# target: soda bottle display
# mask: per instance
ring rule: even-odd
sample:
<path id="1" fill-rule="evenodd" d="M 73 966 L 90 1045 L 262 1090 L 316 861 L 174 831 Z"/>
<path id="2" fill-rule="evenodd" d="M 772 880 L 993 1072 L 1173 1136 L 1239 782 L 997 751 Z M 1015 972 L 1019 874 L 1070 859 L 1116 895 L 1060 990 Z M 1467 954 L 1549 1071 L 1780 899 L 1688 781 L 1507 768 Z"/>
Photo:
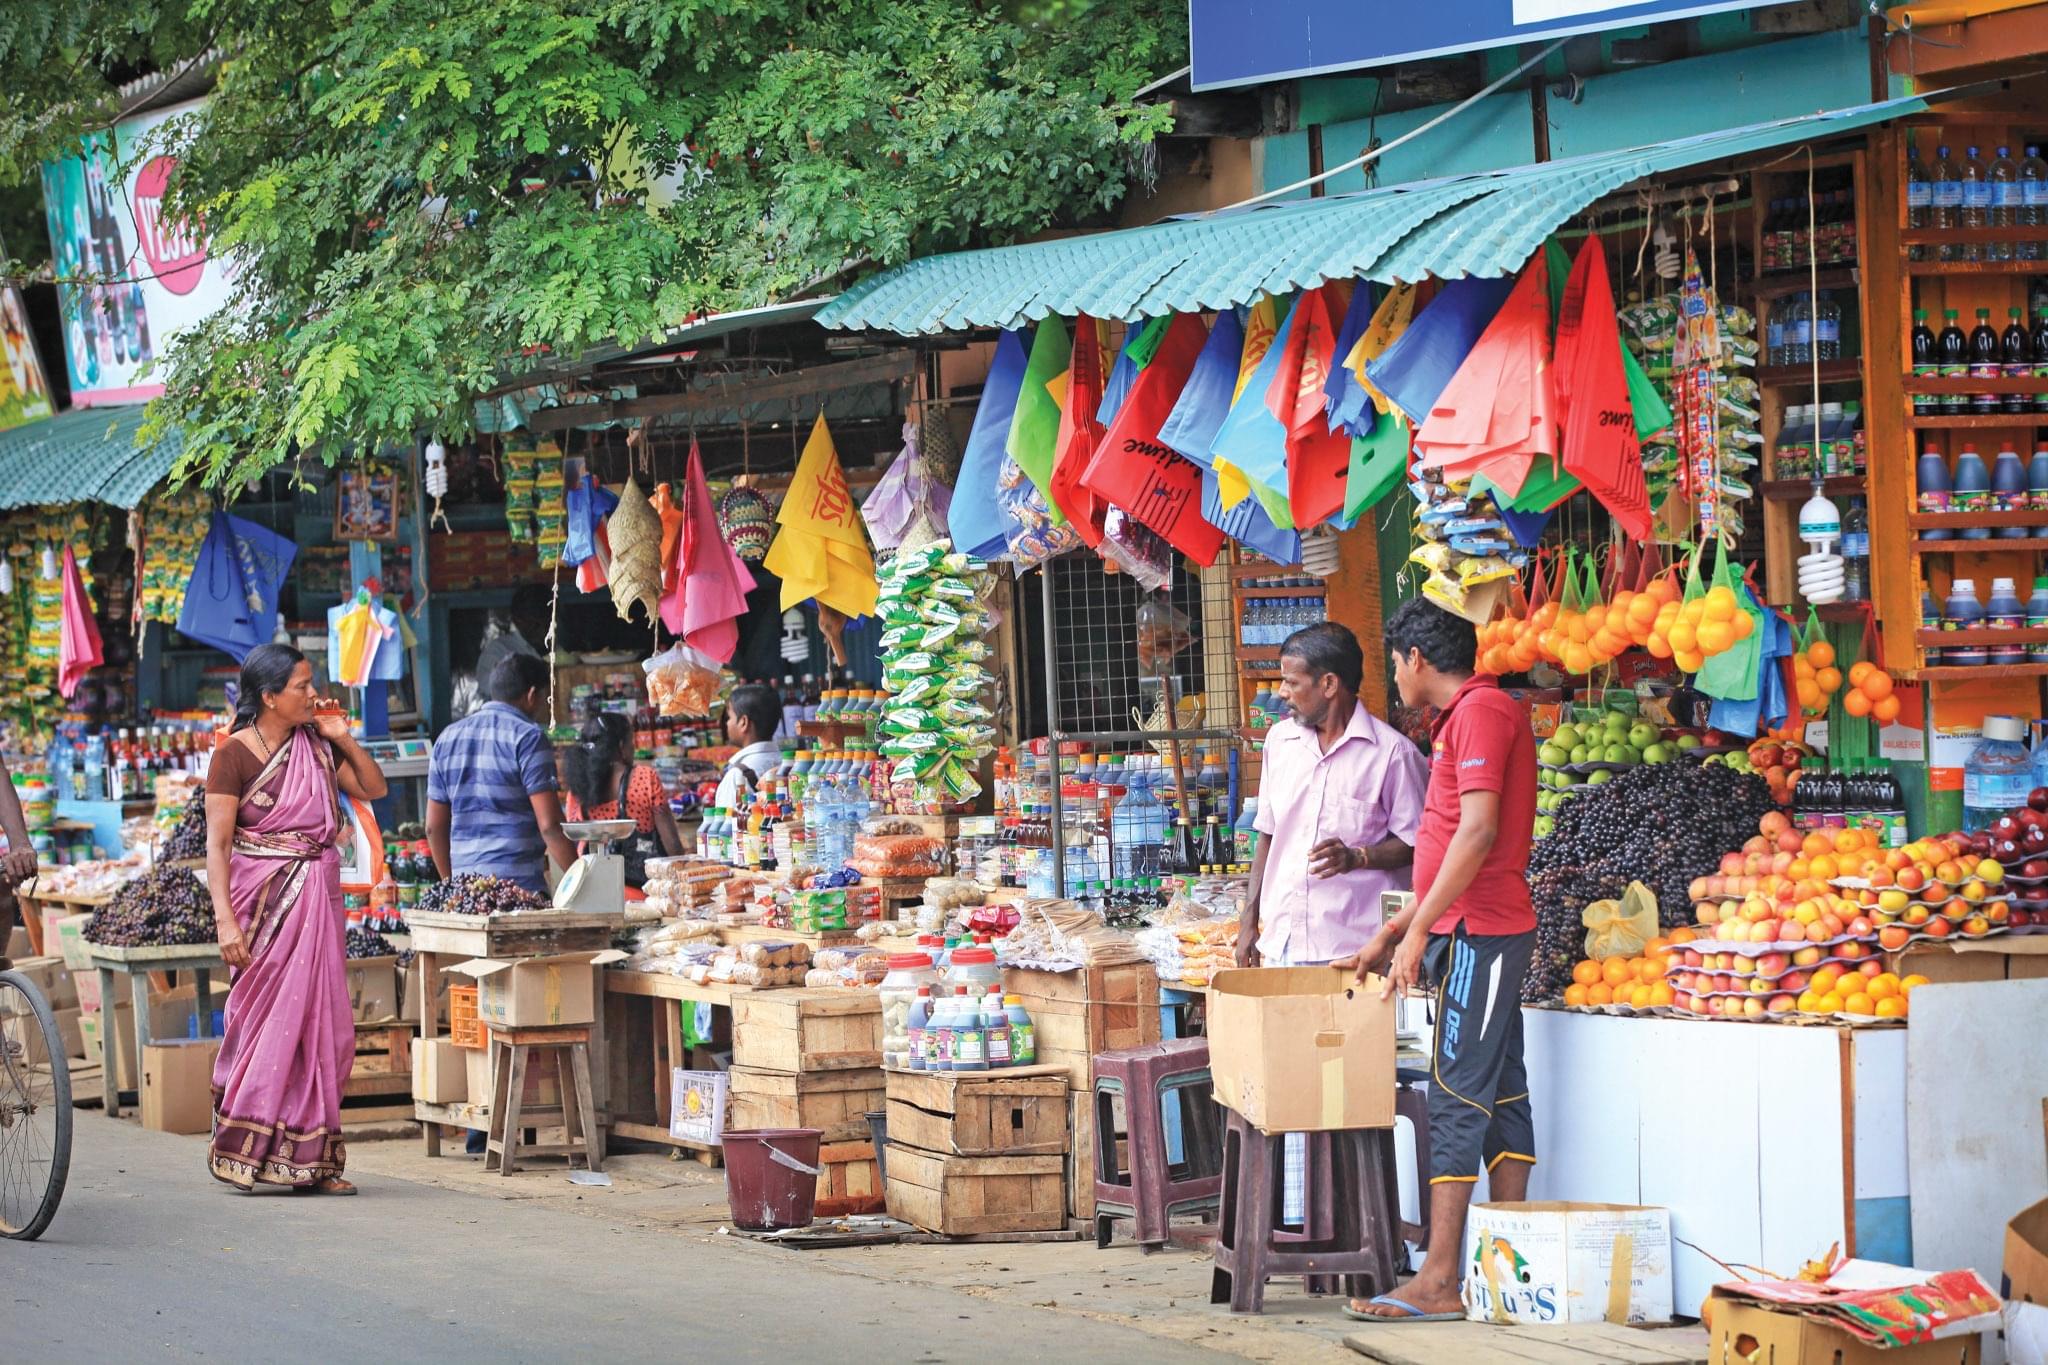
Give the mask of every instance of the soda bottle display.
<path id="1" fill-rule="evenodd" d="M 1976 310 L 1977 322 L 1969 337 L 1968 375 L 1973 378 L 1999 377 L 2002 373 L 1999 334 L 1990 326 L 1990 309 L 1980 307 Z M 1970 408 L 1975 414 L 1997 413 L 2000 405 L 1999 395 L 1995 392 L 1977 392 L 1970 396 Z"/>
<path id="2" fill-rule="evenodd" d="M 1913 311 L 1914 323 L 1910 338 L 1911 372 L 1916 379 L 1933 378 L 1939 374 L 1936 336 L 1927 323 L 1927 315 L 1924 309 Z M 1912 397 L 1912 407 L 1915 415 L 1928 415 L 1937 411 L 1941 401 L 1936 395 L 1915 392 Z"/>
<path id="3" fill-rule="evenodd" d="M 1960 328 L 1958 309 L 1948 309 L 1944 311 L 1945 325 L 1938 338 L 1937 349 L 1940 377 L 1961 380 L 1969 375 L 1969 340 Z M 1947 413 L 1960 413 L 1967 410 L 1969 403 L 1968 395 L 1960 392 L 1945 392 L 1941 397 L 1941 409 Z"/>
<path id="4" fill-rule="evenodd" d="M 2025 326 L 2021 309 L 2014 307 L 2008 310 L 2009 322 L 2001 338 L 2001 374 L 2007 380 L 2022 380 L 2031 378 L 2033 373 L 2033 350 L 2031 338 Z M 2008 413 L 2027 413 L 2030 409 L 2032 399 L 2025 392 L 2013 391 L 2001 395 L 2001 409 Z"/>

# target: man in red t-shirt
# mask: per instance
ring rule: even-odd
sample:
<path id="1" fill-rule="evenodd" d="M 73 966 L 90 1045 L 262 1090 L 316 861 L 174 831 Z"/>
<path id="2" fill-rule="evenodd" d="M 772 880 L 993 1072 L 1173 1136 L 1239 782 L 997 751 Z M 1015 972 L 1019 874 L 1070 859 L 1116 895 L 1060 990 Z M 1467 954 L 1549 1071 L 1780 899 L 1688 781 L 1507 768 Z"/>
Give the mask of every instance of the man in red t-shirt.
<path id="1" fill-rule="evenodd" d="M 1492 676 L 1473 673 L 1477 639 L 1472 624 L 1420 597 L 1404 603 L 1384 624 L 1397 686 L 1405 705 L 1437 707 L 1430 777 L 1413 857 L 1416 899 L 1407 911 L 1388 920 L 1354 962 L 1360 979 L 1384 964 L 1390 996 L 1426 980 L 1435 991 L 1436 1031 L 1427 1097 L 1430 1123 L 1430 1251 L 1420 1272 L 1401 1291 L 1347 1307 L 1352 1317 L 1397 1320 L 1446 1320 L 1464 1316 L 1459 1281 L 1467 1211 L 1483 1164 L 1495 1201 L 1525 1200 L 1534 1158 L 1534 1135 L 1522 1054 L 1521 989 L 1534 948 L 1536 924 L 1526 879 L 1536 801 L 1535 743 L 1528 719 Z"/>

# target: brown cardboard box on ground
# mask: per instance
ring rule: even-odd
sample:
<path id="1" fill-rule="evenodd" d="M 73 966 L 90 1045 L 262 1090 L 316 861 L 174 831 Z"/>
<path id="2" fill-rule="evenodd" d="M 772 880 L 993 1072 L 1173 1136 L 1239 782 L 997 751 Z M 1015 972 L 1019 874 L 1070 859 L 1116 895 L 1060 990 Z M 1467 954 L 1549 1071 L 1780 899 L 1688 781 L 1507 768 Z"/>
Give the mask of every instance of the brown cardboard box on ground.
<path id="1" fill-rule="evenodd" d="M 43 995 L 53 1009 L 73 1008 L 79 1004 L 78 992 L 71 971 L 61 956 L 50 955 L 20 958 L 15 961 L 13 970 L 31 981 Z"/>
<path id="2" fill-rule="evenodd" d="M 1228 969 L 1213 975 L 1208 996 L 1208 1032 L 1216 1099 L 1265 1132 L 1286 1132 L 1388 1127 L 1394 1123 L 1395 1002 L 1381 999 L 1378 977 L 1357 988 L 1349 971 L 1325 967 Z"/>
<path id="3" fill-rule="evenodd" d="M 33 1013 L 0 1018 L 0 1037 L 15 1042 L 26 1042 L 34 1035 L 31 1054 L 40 1060 L 47 1045 L 41 1035 L 40 1020 Z M 75 1008 L 53 1011 L 52 1015 L 59 1035 L 58 1056 L 70 1058 L 83 1056 L 80 1028 L 81 1011 Z"/>
<path id="4" fill-rule="evenodd" d="M 2000 936 L 1995 938 L 1941 942 L 1919 941 L 1898 954 L 1898 974 L 1921 974 L 1934 984 L 1969 983 L 2048 976 L 2048 938 Z"/>
<path id="5" fill-rule="evenodd" d="M 141 1123 L 147 1129 L 180 1134 L 209 1133 L 212 1119 L 211 1082 L 214 1060 L 220 1047 L 218 1038 L 149 1044 L 144 1050 L 140 1096 Z"/>
<path id="6" fill-rule="evenodd" d="M 487 1025 L 506 1027 L 542 1027 L 586 1025 L 595 1019 L 595 980 L 592 968 L 625 958 L 625 953 L 611 950 L 509 960 L 474 959 L 448 967 L 448 971 L 474 979 L 478 985 L 478 1018 Z"/>
<path id="7" fill-rule="evenodd" d="M 413 1070 L 412 1094 L 415 1099 L 430 1103 L 442 1104 L 463 1102 L 469 1098 L 466 1053 L 470 1050 L 458 1048 L 446 1037 L 415 1044 L 412 1053 Z"/>
<path id="8" fill-rule="evenodd" d="M 187 984 L 152 997 L 150 1004 L 150 1031 L 152 1041 L 176 1041 L 189 1039 L 193 1025 L 195 986 Z M 229 987 L 216 977 L 209 982 L 211 1002 L 206 1024 L 209 1034 L 216 1036 L 211 1012 L 225 1013 Z"/>
<path id="9" fill-rule="evenodd" d="M 355 1023 L 395 1022 L 399 1019 L 401 998 L 398 981 L 396 955 L 374 957 L 349 960 L 346 965 L 346 978 Z"/>
<path id="10" fill-rule="evenodd" d="M 1981 1347 L 1977 1336 L 1964 1336 L 1883 1349 L 1861 1342 L 1847 1331 L 1792 1313 L 1774 1311 L 1752 1304 L 1710 1296 L 1708 1365 L 1749 1365 L 1750 1361 L 1771 1365 L 1979 1365 Z"/>
<path id="11" fill-rule="evenodd" d="M 467 1102 L 473 1106 L 488 1108 L 492 1101 L 492 1090 L 491 1051 L 488 1047 L 456 1049 L 462 1054 L 462 1063 L 465 1069 Z"/>
<path id="12" fill-rule="evenodd" d="M 118 1064 L 116 1085 L 120 1090 L 131 1091 L 138 1089 L 138 1074 L 134 1052 L 133 1008 L 127 1001 L 120 1001 L 114 1010 L 82 1013 L 80 1019 L 81 1038 L 84 1058 L 90 1064 L 104 1065 L 103 1053 L 107 1035 L 110 1031 L 116 1037 L 113 1052 Z"/>

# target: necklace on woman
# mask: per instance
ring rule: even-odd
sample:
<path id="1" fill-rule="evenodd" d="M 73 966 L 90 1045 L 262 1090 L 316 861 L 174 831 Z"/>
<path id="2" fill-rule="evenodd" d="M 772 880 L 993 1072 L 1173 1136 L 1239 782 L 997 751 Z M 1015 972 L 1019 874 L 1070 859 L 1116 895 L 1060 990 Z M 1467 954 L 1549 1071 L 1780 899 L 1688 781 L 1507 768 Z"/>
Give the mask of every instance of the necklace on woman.
<path id="1" fill-rule="evenodd" d="M 251 725 L 256 737 L 263 746 L 266 763 L 274 755 L 275 749 L 263 732 L 259 722 Z"/>

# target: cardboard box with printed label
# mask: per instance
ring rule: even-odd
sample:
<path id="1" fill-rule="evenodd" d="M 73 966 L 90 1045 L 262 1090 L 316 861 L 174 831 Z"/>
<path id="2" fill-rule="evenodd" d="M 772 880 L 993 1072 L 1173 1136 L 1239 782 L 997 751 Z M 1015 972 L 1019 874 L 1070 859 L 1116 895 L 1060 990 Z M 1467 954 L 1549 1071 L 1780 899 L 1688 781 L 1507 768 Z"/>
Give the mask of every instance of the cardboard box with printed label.
<path id="1" fill-rule="evenodd" d="M 492 1102 L 492 1050 L 488 1046 L 479 1048 L 458 1048 L 465 1069 L 467 1102 L 473 1107 L 488 1109 Z"/>
<path id="2" fill-rule="evenodd" d="M 1463 1294 L 1469 1321 L 1527 1325 L 1606 1321 L 1618 1324 L 1668 1323 L 1674 1307 L 1669 1210 L 1639 1206 L 1560 1202 L 1475 1204 L 1468 1215 L 1463 1260 Z"/>
<path id="3" fill-rule="evenodd" d="M 442 1104 L 463 1102 L 469 1098 L 466 1053 L 470 1050 L 458 1048 L 446 1037 L 414 1043 L 412 1052 L 413 1072 L 412 1094 L 415 1099 L 430 1103 Z"/>
<path id="4" fill-rule="evenodd" d="M 569 1026 L 592 1023 L 595 1016 L 595 975 L 592 968 L 625 958 L 625 953 L 611 950 L 509 960 L 473 959 L 451 966 L 446 970 L 474 979 L 478 985 L 478 1018 L 487 1025 L 511 1028 Z"/>
<path id="5" fill-rule="evenodd" d="M 1349 971 L 1326 967 L 1228 969 L 1213 975 L 1207 1000 L 1211 1066 L 1216 1100 L 1264 1132 L 1297 1132 L 1389 1127 L 1395 1120 L 1395 1003 L 1382 999 L 1378 977 L 1358 987 Z"/>
<path id="6" fill-rule="evenodd" d="M 83 937 L 83 931 L 93 918 L 92 914 L 71 914 L 55 920 L 55 938 L 50 938 L 46 927 L 45 948 L 53 952 L 60 953 L 67 966 L 75 971 L 93 970 L 90 946 Z"/>
<path id="7" fill-rule="evenodd" d="M 220 1044 L 217 1038 L 151 1044 L 145 1047 L 140 1088 L 140 1116 L 144 1128 L 179 1134 L 200 1134 L 210 1132 L 212 1119 L 211 1082 L 214 1063 Z"/>

